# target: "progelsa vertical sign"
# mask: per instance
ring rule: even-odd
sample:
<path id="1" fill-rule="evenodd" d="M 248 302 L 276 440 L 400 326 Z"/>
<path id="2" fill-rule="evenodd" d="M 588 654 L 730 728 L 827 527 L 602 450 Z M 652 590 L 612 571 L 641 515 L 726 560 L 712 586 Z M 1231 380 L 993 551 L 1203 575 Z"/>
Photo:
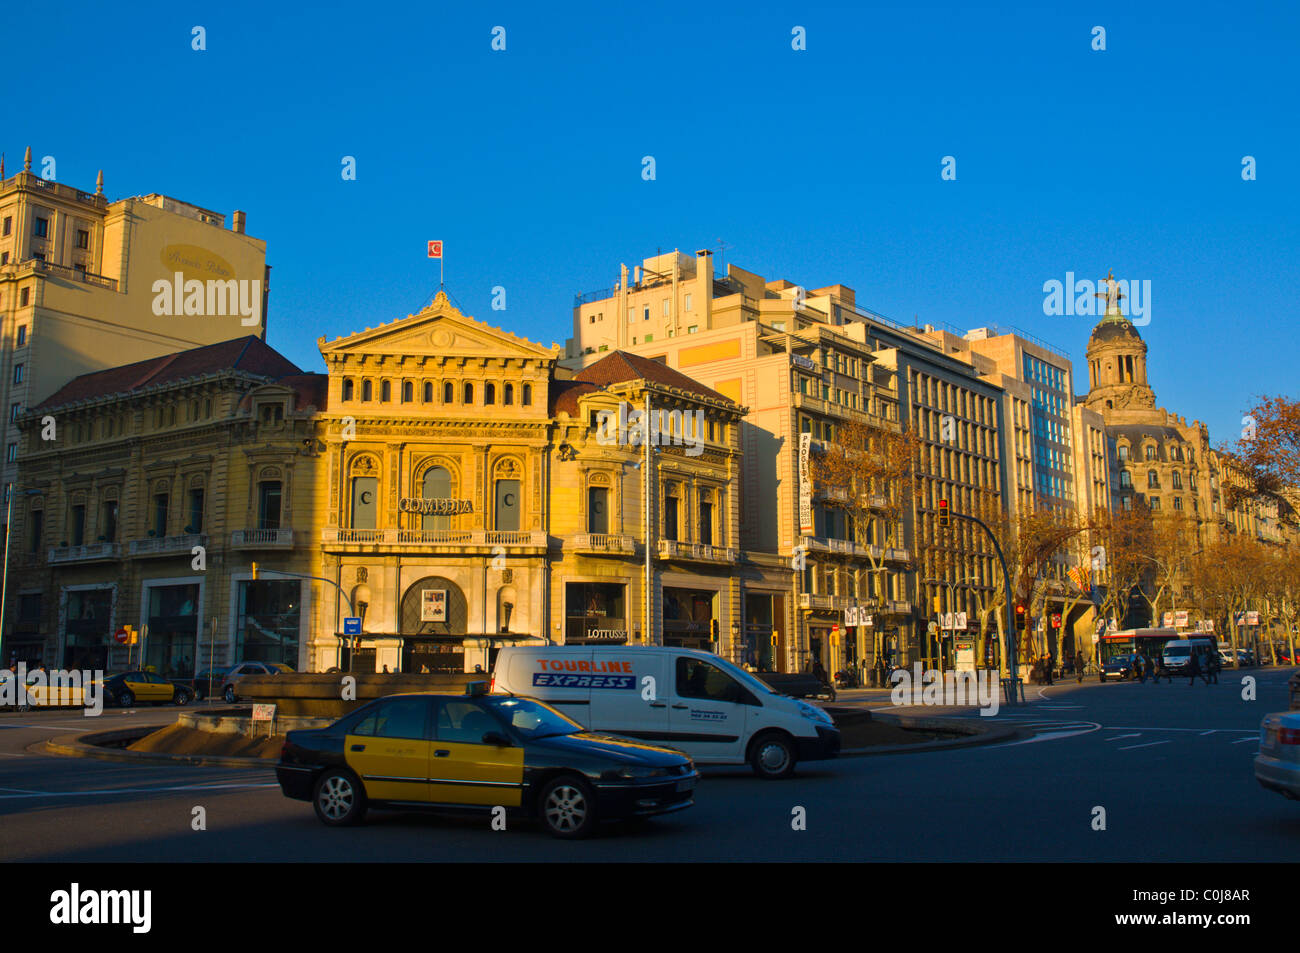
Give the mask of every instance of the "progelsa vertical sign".
<path id="1" fill-rule="evenodd" d="M 810 468 L 811 444 L 811 433 L 801 433 L 799 439 L 798 473 L 799 477 L 799 514 L 801 535 L 811 535 L 814 530 L 812 499 L 812 484 Z"/>

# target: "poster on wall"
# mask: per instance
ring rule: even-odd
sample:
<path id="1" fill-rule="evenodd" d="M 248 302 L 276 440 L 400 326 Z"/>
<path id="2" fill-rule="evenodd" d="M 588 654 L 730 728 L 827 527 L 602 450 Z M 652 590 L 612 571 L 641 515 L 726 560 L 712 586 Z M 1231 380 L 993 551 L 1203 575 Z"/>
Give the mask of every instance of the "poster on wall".
<path id="1" fill-rule="evenodd" d="M 422 593 L 421 622 L 447 622 L 446 612 L 447 589 L 426 589 Z"/>

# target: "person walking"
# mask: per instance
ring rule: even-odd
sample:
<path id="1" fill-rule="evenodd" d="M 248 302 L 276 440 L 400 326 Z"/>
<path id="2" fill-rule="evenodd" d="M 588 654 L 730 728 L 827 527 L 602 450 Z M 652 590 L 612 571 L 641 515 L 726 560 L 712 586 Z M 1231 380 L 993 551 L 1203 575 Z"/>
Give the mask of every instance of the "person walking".
<path id="1" fill-rule="evenodd" d="M 1139 653 L 1135 652 L 1132 658 L 1132 665 L 1133 671 L 1139 683 L 1145 683 L 1147 675 L 1147 663 L 1144 657 Z"/>
<path id="2" fill-rule="evenodd" d="M 1074 658 L 1074 666 L 1077 683 L 1082 684 L 1084 673 L 1085 663 L 1081 652 L 1076 651 Z"/>
<path id="3" fill-rule="evenodd" d="M 1197 677 L 1203 677 L 1198 655 L 1193 651 L 1189 657 L 1188 666 L 1189 682 L 1189 686 L 1194 683 Z M 1208 678 L 1205 683 L 1208 684 Z"/>
<path id="4" fill-rule="evenodd" d="M 1218 684 L 1218 674 L 1221 668 L 1221 662 L 1216 651 L 1212 651 L 1207 657 L 1207 663 L 1208 673 L 1214 684 Z"/>

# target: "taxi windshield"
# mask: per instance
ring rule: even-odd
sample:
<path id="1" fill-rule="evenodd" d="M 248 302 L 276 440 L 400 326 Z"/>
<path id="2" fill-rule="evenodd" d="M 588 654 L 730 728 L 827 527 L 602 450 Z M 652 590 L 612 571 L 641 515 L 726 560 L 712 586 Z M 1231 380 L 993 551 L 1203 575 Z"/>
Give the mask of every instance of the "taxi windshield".
<path id="1" fill-rule="evenodd" d="M 487 697 L 482 700 L 497 714 L 509 723 L 515 730 L 528 739 L 537 739 L 551 736 L 572 734 L 583 731 L 583 727 L 552 708 L 536 701 L 512 696 L 495 698 Z"/>

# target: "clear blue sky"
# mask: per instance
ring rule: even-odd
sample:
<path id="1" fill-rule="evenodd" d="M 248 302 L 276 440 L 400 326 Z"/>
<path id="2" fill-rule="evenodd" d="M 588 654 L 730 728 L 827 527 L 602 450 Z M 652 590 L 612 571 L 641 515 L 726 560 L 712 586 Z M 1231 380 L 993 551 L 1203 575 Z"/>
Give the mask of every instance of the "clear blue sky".
<path id="1" fill-rule="evenodd" d="M 1216 443 L 1232 436 L 1255 394 L 1298 393 L 1296 300 L 1300 297 L 1296 118 L 1298 5 L 1235 0 L 1231 3 L 665 4 L 317 4 L 292 13 L 271 4 L 55 4 L 10 25 L 27 40 L 8 45 L 4 148 L 13 171 L 26 145 L 58 159 L 58 179 L 88 189 L 102 166 L 110 199 L 158 191 L 220 211 L 247 210 L 249 232 L 268 241 L 273 274 L 269 342 L 309 370 L 323 368 L 315 342 L 413 313 L 437 290 L 437 265 L 426 258 L 426 239 L 446 241 L 447 288 L 467 312 L 546 344 L 570 336 L 572 294 L 610 285 L 618 267 L 663 250 L 728 243 L 727 261 L 812 288 L 838 281 L 857 289 L 859 303 L 897 319 L 957 325 L 1014 324 L 1067 350 L 1085 387 L 1084 346 L 1094 318 L 1044 316 L 1042 284 L 1054 278 L 1116 276 L 1151 280 L 1150 371 L 1161 405 L 1209 423 Z M 490 311 L 492 286 L 507 288 L 507 311 Z M 357 181 L 341 180 L 342 156 L 357 157 Z M 1241 180 L 1244 155 L 1257 157 L 1258 181 Z M 206 27 L 207 51 L 191 51 L 192 26 Z M 940 180 L 944 155 L 957 158 L 957 181 Z M 807 28 L 807 51 L 791 50 L 793 27 Z M 491 30 L 506 27 L 506 52 L 491 51 Z M 1106 52 L 1091 50 L 1093 26 L 1106 27 Z M 642 181 L 642 156 L 655 156 L 657 180 Z"/>

